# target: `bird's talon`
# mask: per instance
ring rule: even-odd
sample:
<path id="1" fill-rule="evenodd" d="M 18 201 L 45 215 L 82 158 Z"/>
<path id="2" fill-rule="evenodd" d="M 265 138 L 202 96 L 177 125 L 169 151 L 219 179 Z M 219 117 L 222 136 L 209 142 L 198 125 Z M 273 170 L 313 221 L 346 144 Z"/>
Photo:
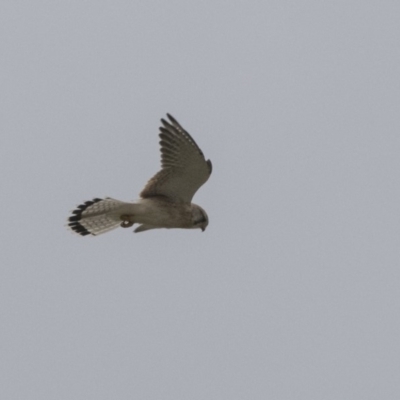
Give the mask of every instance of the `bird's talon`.
<path id="1" fill-rule="evenodd" d="M 120 226 L 124 228 L 128 228 L 134 225 L 134 224 L 135 223 L 130 221 L 130 216 L 128 215 L 122 215 L 120 218 L 122 221 L 120 225 Z"/>

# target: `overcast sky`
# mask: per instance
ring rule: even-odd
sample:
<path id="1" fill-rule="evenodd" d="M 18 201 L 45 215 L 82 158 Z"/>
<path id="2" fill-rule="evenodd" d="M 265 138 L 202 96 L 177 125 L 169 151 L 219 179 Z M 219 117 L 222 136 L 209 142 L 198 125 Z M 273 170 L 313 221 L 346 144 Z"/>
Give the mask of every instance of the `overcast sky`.
<path id="1" fill-rule="evenodd" d="M 400 157 L 400 3 L 396 1 L 253 1 L 21 1 L 3 0 L 0 5 L 1 86 L 0 97 L 0 177 L 2 213 L 0 265 L 0 373 L 2 400 L 104 400 L 113 399 L 222 400 L 355 400 L 400 399 L 400 196 L 399 181 Z M 64 227 L 70 210 L 83 201 L 104 195 L 127 201 L 136 199 L 144 184 L 159 169 L 158 121 L 169 111 L 190 132 L 214 167 L 212 176 L 193 199 L 210 215 L 208 230 L 155 230 L 133 235 L 132 229 L 119 229 L 97 237 L 79 237 Z"/>

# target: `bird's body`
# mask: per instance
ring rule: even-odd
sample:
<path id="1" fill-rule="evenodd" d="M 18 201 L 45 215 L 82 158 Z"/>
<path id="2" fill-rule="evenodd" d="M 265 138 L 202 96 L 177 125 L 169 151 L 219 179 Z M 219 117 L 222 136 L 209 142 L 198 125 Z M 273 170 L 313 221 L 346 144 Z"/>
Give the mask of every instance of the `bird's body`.
<path id="1" fill-rule="evenodd" d="M 97 235 L 116 228 L 120 226 L 126 228 L 136 224 L 141 224 L 134 232 L 140 232 L 151 229 L 162 228 L 183 228 L 187 229 L 200 228 L 204 231 L 208 223 L 208 217 L 204 210 L 196 204 L 191 203 L 191 199 L 199 187 L 208 180 L 212 169 L 210 160 L 206 161 L 200 149 L 191 137 L 172 116 L 168 115 L 171 122 L 162 120 L 163 126 L 160 130 L 162 161 L 162 169 L 150 180 L 142 191 L 140 199 L 132 203 L 125 202 L 110 198 L 101 199 L 97 198 L 86 202 L 77 207 L 69 219 L 69 228 L 82 235 Z"/>

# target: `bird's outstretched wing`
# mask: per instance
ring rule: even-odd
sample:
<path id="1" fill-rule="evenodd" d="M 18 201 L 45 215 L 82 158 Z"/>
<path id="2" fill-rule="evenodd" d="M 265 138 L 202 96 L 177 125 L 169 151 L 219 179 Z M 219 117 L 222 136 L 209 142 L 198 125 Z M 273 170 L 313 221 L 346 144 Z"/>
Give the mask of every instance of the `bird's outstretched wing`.
<path id="1" fill-rule="evenodd" d="M 158 196 L 163 196 L 174 202 L 181 202 L 190 203 L 195 193 L 208 179 L 211 174 L 212 168 L 211 160 L 205 160 L 203 153 L 194 140 L 170 114 L 167 114 L 169 122 L 163 119 L 161 121 L 163 126 L 160 127 L 161 162 L 162 168 L 154 177 L 150 179 L 140 195 L 143 199 Z"/>

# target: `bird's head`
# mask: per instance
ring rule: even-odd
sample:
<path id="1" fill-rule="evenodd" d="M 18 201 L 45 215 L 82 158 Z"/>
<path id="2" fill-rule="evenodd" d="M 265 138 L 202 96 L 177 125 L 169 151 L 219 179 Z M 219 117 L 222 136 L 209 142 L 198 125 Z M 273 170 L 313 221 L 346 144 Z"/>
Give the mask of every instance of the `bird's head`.
<path id="1" fill-rule="evenodd" d="M 199 228 L 204 232 L 209 222 L 207 214 L 204 209 L 203 209 L 199 206 L 195 204 L 192 204 L 192 218 L 193 228 Z"/>

